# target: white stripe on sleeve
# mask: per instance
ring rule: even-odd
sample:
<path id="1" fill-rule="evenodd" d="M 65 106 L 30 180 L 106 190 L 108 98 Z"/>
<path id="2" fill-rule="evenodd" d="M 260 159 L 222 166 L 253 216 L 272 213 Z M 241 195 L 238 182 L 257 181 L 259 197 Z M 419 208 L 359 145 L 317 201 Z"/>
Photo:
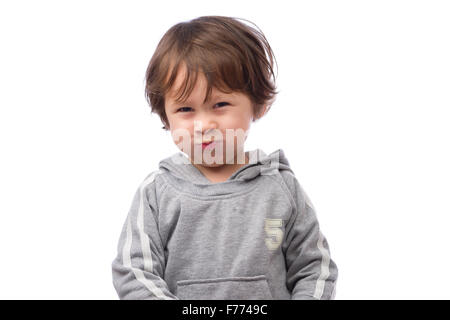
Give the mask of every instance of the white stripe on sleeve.
<path id="1" fill-rule="evenodd" d="M 315 298 L 320 299 L 322 297 L 325 285 L 325 280 L 329 277 L 330 273 L 329 267 L 330 261 L 330 255 L 328 251 L 324 247 L 323 243 L 324 239 L 322 234 L 319 230 L 319 238 L 317 244 L 318 247 L 322 255 L 321 270 L 320 276 L 319 277 L 316 283 L 316 286 L 314 296 Z"/>
<path id="2" fill-rule="evenodd" d="M 160 288 L 155 285 L 154 282 L 146 278 L 143 271 L 132 266 L 131 261 L 131 254 L 132 236 L 133 238 L 131 223 L 131 217 L 127 218 L 126 240 L 122 254 L 123 262 L 124 266 L 132 270 L 137 280 L 141 282 L 145 287 L 157 297 L 161 299 L 171 299 L 165 295 Z M 148 235 L 144 231 L 144 206 L 143 201 L 144 187 L 154 181 L 155 176 L 160 173 L 159 170 L 150 175 L 140 186 L 140 202 L 137 219 L 137 225 L 139 232 L 141 247 L 143 253 L 144 267 L 144 271 L 153 272 L 153 265 L 150 248 L 150 241 Z"/>

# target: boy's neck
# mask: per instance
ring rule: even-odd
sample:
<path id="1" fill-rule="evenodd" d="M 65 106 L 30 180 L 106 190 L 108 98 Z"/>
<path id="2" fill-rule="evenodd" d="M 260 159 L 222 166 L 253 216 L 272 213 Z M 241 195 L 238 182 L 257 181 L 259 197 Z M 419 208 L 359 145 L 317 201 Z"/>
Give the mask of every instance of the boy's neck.
<path id="1" fill-rule="evenodd" d="M 228 180 L 230 176 L 234 173 L 240 168 L 248 164 L 249 160 L 247 152 L 245 152 L 245 163 L 241 164 L 237 162 L 235 158 L 234 164 L 226 164 L 216 167 L 211 167 L 203 166 L 198 164 L 194 164 L 191 160 L 192 165 L 193 165 L 212 183 L 218 183 L 223 182 Z"/>

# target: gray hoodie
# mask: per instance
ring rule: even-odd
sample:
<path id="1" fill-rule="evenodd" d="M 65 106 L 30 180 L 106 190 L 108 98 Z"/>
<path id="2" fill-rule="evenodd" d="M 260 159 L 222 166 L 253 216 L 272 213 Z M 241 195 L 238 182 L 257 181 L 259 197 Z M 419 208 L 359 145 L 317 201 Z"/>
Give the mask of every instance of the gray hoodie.
<path id="1" fill-rule="evenodd" d="M 337 265 L 331 260 L 328 243 L 320 230 L 314 207 L 293 173 L 283 152 L 280 148 L 267 156 L 260 148 L 246 152 L 251 161 L 237 170 L 225 182 L 212 183 L 190 162 L 184 153 L 179 152 L 161 161 L 158 169 L 150 173 L 137 189 L 119 239 L 117 255 L 112 263 L 113 283 L 120 299 L 333 299 L 338 275 Z"/>

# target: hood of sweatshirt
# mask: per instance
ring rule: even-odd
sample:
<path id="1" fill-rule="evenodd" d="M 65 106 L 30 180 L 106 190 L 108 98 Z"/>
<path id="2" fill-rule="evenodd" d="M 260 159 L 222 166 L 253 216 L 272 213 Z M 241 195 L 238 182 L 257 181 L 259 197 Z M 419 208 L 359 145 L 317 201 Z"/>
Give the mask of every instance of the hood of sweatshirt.
<path id="1" fill-rule="evenodd" d="M 160 170 L 167 172 L 178 179 L 186 181 L 196 185 L 209 185 L 226 184 L 235 181 L 240 181 L 240 182 L 252 180 L 260 175 L 269 174 L 274 174 L 282 170 L 288 170 L 292 172 L 287 159 L 282 149 L 279 149 L 267 155 L 262 149 L 257 148 L 253 150 L 245 152 L 249 159 L 249 163 L 241 167 L 232 174 L 226 181 L 219 183 L 213 183 L 205 177 L 203 173 L 199 170 L 190 162 L 188 157 L 184 153 L 180 152 L 174 154 L 160 161 L 159 166 Z"/>

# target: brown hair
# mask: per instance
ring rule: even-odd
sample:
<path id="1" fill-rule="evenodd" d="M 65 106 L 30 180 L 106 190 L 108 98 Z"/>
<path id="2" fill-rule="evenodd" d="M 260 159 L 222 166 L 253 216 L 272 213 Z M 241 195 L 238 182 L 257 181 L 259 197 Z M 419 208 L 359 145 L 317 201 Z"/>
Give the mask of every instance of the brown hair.
<path id="1" fill-rule="evenodd" d="M 245 19 L 221 16 L 204 16 L 185 22 L 181 22 L 171 27 L 161 39 L 149 63 L 146 73 L 145 97 L 151 108 L 151 112 L 158 114 L 167 131 L 169 125 L 165 110 L 165 96 L 173 85 L 181 65 L 186 65 L 187 71 L 184 82 L 177 94 L 177 101 L 184 101 L 191 93 L 195 85 L 199 71 L 203 73 L 207 80 L 207 92 L 204 102 L 208 101 L 213 87 L 228 94 L 234 91 L 245 93 L 249 97 L 253 104 L 254 115 L 262 116 L 262 112 L 266 113 L 273 103 L 277 94 L 273 69 L 273 61 L 275 57 L 269 44 L 261 30 L 253 23 Z M 242 20 L 252 23 L 258 30 L 249 26 L 237 20 Z M 266 104 L 267 108 L 262 110 Z"/>

